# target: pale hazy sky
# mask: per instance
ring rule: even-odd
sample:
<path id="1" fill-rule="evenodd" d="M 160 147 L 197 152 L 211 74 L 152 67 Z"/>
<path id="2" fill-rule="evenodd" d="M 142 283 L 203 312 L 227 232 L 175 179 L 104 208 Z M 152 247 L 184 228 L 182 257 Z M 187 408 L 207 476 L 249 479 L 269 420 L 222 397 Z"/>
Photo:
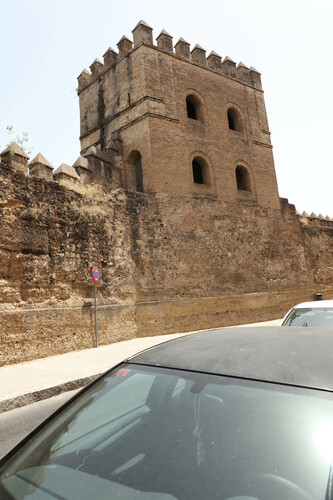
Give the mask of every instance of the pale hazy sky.
<path id="1" fill-rule="evenodd" d="M 117 50 L 117 43 L 123 35 L 132 38 L 132 30 L 141 18 L 153 28 L 154 41 L 163 28 L 172 35 L 175 44 L 181 36 L 191 44 L 191 50 L 198 42 L 209 53 L 213 49 L 223 57 L 227 55 L 235 61 L 254 67 L 261 72 L 272 142 L 280 196 L 288 198 L 298 210 L 333 216 L 332 188 L 333 180 L 332 158 L 333 112 L 332 90 L 333 86 L 333 0 L 208 0 L 204 1 L 170 0 L 166 1 L 152 0 L 0 0 L 1 14 L 0 43 L 0 152 L 12 140 L 5 128 L 12 124 L 16 133 L 29 132 L 29 146 L 33 148 L 31 159 L 40 151 L 56 169 L 63 162 L 72 165 L 79 155 L 79 104 L 76 92 L 77 76 L 97 58 L 103 60 L 103 55 L 109 46 Z"/>

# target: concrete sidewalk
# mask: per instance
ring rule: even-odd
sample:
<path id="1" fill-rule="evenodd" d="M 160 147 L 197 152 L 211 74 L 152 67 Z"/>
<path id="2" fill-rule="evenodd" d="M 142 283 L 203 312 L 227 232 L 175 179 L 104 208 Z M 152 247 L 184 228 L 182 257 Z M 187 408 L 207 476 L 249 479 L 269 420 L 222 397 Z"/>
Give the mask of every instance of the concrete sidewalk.
<path id="1" fill-rule="evenodd" d="M 0 367 L 0 413 L 44 399 L 64 392 L 82 387 L 108 369 L 132 355 L 147 348 L 188 333 L 182 333 L 143 338 L 140 338 L 84 350 L 72 352 L 32 361 L 8 366 Z M 266 322 L 240 326 L 265 326 L 282 324 L 280 319 Z"/>
<path id="2" fill-rule="evenodd" d="M 136 353 L 152 346 L 176 337 L 181 334 L 174 334 L 144 338 L 140 338 L 84 350 L 72 352 L 8 366 L 0 367 L 0 413 L 44 399 L 64 392 L 82 387 L 101 374 L 126 358 Z"/>

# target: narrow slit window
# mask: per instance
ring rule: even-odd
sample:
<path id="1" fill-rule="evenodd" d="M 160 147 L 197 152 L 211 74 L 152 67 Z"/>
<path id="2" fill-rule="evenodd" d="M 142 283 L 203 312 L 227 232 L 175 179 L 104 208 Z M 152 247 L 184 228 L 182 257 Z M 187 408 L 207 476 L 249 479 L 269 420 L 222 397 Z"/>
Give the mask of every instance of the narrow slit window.
<path id="1" fill-rule="evenodd" d="M 232 117 L 230 113 L 228 113 L 228 119 L 229 129 L 231 130 L 235 130 L 234 122 Z"/>
<path id="2" fill-rule="evenodd" d="M 186 98 L 186 108 L 187 118 L 189 118 L 193 120 L 204 121 L 203 105 L 199 98 L 195 95 L 193 94 L 189 94 Z"/>
<path id="3" fill-rule="evenodd" d="M 127 182 L 127 189 L 139 192 L 144 192 L 143 185 L 143 178 L 142 161 L 141 154 L 137 151 L 132 151 L 128 158 L 127 165 L 128 163 L 127 173 L 128 177 Z"/>
<path id="4" fill-rule="evenodd" d="M 251 192 L 250 176 L 247 170 L 244 166 L 238 165 L 236 169 L 236 174 L 237 190 L 242 191 L 246 191 Z"/>
<path id="5" fill-rule="evenodd" d="M 135 163 L 134 167 L 135 169 L 135 188 L 137 192 L 143 192 L 143 178 L 142 171 L 141 156 Z"/>
<path id="6" fill-rule="evenodd" d="M 238 132 L 242 132 L 242 128 L 241 119 L 239 114 L 237 110 L 233 108 L 229 108 L 227 114 L 229 130 L 238 131 Z"/>
<path id="7" fill-rule="evenodd" d="M 195 120 L 197 119 L 195 106 L 187 99 L 186 102 L 187 110 L 187 114 L 188 118 L 194 119 Z"/>
<path id="8" fill-rule="evenodd" d="M 203 174 L 202 167 L 198 161 L 197 160 L 193 160 L 192 164 L 193 176 L 193 182 L 199 184 L 203 184 Z"/>

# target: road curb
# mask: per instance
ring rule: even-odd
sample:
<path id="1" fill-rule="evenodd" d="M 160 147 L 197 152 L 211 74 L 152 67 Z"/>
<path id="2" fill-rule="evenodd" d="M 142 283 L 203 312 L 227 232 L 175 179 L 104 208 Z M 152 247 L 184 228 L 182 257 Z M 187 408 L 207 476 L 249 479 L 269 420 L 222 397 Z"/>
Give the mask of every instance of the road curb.
<path id="1" fill-rule="evenodd" d="M 2 413 L 21 407 L 58 395 L 62 393 L 81 388 L 88 384 L 103 373 L 94 375 L 70 381 L 50 387 L 29 393 L 24 394 L 7 400 L 0 401 L 0 413 Z"/>

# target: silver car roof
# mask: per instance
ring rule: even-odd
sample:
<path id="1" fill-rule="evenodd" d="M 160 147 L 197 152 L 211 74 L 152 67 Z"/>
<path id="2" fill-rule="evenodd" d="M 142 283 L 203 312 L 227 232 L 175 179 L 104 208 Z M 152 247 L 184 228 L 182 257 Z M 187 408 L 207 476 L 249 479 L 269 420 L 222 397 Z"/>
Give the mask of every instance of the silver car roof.
<path id="1" fill-rule="evenodd" d="M 313 301 L 300 303 L 294 306 L 292 309 L 307 308 L 315 309 L 318 308 L 332 308 L 333 310 L 333 300 L 319 300 L 317 301 Z"/>

